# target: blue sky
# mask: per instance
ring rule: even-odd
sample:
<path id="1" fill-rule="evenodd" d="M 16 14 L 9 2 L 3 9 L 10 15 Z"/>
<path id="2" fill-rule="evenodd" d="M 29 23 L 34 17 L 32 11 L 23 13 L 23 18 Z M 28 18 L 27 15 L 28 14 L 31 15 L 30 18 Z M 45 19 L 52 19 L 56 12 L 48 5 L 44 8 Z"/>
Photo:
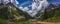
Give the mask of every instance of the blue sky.
<path id="1" fill-rule="evenodd" d="M 19 0 L 17 1 L 21 4 L 25 2 L 30 1 L 31 2 L 33 0 Z"/>
<path id="2" fill-rule="evenodd" d="M 25 9 L 33 10 L 32 9 L 31 7 L 33 7 L 31 5 L 33 1 L 31 0 L 18 0 L 19 4 L 18 7 L 24 7 L 22 8 L 23 10 L 25 6 L 26 7 L 29 7 Z M 60 0 L 47 0 L 49 4 L 51 3 L 56 5 L 60 4 Z M 36 14 L 36 13 L 37 12 L 33 13 Z M 28 12 L 29 13 L 32 11 Z M 41 9 L 42 11 L 42 8 Z"/>
<path id="3" fill-rule="evenodd" d="M 56 4 L 60 4 L 60 0 L 48 0 L 49 3 L 52 3 L 58 5 Z"/>
<path id="4" fill-rule="evenodd" d="M 19 4 L 19 6 L 28 7 L 28 5 L 32 5 L 30 4 L 34 1 L 30 0 L 18 0 Z M 60 4 L 60 0 L 47 0 L 49 4 L 51 3 L 56 5 Z M 31 7 L 28 8 L 33 9 Z M 27 4 L 26 5 L 26 3 L 27 3 Z"/>
<path id="5" fill-rule="evenodd" d="M 60 0 L 46 0 L 50 3 L 57 4 L 60 4 Z M 33 0 L 19 0 L 17 1 L 21 4 L 27 1 L 33 2 L 31 1 Z"/>

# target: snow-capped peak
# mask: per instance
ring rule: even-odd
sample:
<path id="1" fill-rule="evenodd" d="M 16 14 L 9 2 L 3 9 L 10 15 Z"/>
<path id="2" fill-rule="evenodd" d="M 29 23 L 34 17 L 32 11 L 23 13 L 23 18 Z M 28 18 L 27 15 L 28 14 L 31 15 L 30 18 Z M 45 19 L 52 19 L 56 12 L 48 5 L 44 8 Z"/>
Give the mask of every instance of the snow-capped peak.
<path id="1" fill-rule="evenodd" d="M 17 4 L 19 4 L 17 0 L 0 0 L 0 3 L 7 4 L 10 2 L 14 5 L 17 6 Z"/>
<path id="2" fill-rule="evenodd" d="M 33 0 L 32 4 L 30 5 L 32 8 L 33 9 L 29 10 L 29 7 L 23 7 L 23 6 L 23 4 L 24 6 L 27 2 L 20 5 L 21 6 L 22 6 L 22 7 L 21 7 L 18 8 L 25 12 L 27 12 L 30 16 L 35 17 L 36 14 L 37 16 L 37 14 L 42 12 L 45 8 L 46 6 L 47 8 L 48 4 L 47 0 Z M 28 3 L 29 3 L 29 2 L 28 1 Z"/>

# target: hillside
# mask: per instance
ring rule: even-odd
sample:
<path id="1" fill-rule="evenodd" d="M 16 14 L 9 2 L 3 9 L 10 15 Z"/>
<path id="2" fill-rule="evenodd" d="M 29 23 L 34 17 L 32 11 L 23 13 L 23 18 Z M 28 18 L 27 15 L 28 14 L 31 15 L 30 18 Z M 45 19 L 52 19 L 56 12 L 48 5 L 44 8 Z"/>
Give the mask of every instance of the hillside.
<path id="1" fill-rule="evenodd" d="M 60 22 L 60 5 L 58 6 L 56 6 L 52 4 L 51 4 L 45 9 L 44 14 L 44 16 L 42 17 L 45 17 L 41 19 L 45 20 L 44 19 L 47 21 L 55 22 L 55 21 L 59 22 L 58 21 Z"/>
<path id="2" fill-rule="evenodd" d="M 18 16 L 20 19 L 21 14 L 20 14 L 16 8 L 12 3 L 9 3 L 5 5 L 4 4 L 0 4 L 0 24 L 6 24 L 7 19 L 8 20 L 12 20 L 12 21 L 16 20 Z M 22 19 L 23 17 L 24 16 L 21 17 Z M 13 20 L 13 19 L 14 19 L 15 20 Z"/>

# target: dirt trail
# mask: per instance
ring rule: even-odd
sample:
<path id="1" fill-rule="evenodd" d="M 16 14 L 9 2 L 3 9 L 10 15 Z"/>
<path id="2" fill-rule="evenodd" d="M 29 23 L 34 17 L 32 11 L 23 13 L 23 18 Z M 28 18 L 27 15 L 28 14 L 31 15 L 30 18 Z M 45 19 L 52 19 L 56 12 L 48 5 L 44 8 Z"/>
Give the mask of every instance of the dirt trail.
<path id="1" fill-rule="evenodd" d="M 36 21 L 38 22 L 32 22 L 32 24 L 60 24 L 60 22 L 42 22 Z"/>

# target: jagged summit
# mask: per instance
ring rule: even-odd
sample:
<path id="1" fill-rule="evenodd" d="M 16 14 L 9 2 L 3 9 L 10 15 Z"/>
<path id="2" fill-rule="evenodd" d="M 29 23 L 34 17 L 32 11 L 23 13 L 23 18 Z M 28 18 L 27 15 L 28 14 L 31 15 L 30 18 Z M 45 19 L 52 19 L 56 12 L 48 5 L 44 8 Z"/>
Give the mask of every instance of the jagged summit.
<path id="1" fill-rule="evenodd" d="M 19 4 L 17 0 L 0 0 L 0 4 L 4 4 L 5 5 L 9 3 L 11 3 L 16 6 L 18 5 L 16 4 Z"/>

